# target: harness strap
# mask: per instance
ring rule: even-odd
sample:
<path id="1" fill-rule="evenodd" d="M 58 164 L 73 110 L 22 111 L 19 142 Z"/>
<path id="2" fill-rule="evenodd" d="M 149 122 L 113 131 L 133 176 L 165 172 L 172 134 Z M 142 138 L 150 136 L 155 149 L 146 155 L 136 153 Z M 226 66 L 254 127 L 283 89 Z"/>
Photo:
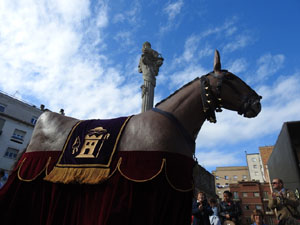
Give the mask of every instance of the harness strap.
<path id="1" fill-rule="evenodd" d="M 200 78 L 201 82 L 201 96 L 203 107 L 203 111 L 207 120 L 213 123 L 216 123 L 215 106 L 216 99 L 215 98 L 212 92 L 209 80 L 206 76 L 203 76 Z"/>
<path id="2" fill-rule="evenodd" d="M 166 117 L 172 122 L 175 124 L 182 134 L 194 151 L 195 147 L 195 141 L 190 135 L 188 132 L 183 126 L 180 122 L 173 114 L 162 110 L 157 108 L 152 108 L 152 111 L 159 113 Z"/>

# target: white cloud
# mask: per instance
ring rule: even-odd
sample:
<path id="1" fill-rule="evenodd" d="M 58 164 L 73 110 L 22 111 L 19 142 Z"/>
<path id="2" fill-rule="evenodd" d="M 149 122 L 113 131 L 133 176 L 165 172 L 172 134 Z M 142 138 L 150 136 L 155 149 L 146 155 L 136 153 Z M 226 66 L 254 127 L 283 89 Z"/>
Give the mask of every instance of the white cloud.
<path id="1" fill-rule="evenodd" d="M 224 34 L 228 36 L 234 33 L 237 29 L 238 28 L 233 25 L 237 22 L 237 18 L 235 17 L 234 17 L 229 20 L 227 20 L 220 26 L 213 26 L 213 27 L 206 30 L 202 32 L 201 33 L 201 38 L 205 38 L 212 35 L 219 37 L 224 38 Z"/>
<path id="2" fill-rule="evenodd" d="M 238 49 L 244 48 L 245 47 L 251 43 L 253 41 L 250 35 L 242 34 L 241 35 L 237 35 L 234 40 L 230 42 L 223 47 L 223 51 L 226 52 L 232 52 Z"/>
<path id="3" fill-rule="evenodd" d="M 196 51 L 199 44 L 200 38 L 197 36 L 193 35 L 189 37 L 185 42 L 183 57 L 184 61 L 190 61 L 194 58 L 195 54 Z"/>
<path id="4" fill-rule="evenodd" d="M 131 9 L 127 12 L 126 11 L 127 18 L 131 25 L 136 26 L 138 26 L 141 21 L 139 14 L 141 10 L 141 5 L 140 1 L 134 1 Z"/>
<path id="5" fill-rule="evenodd" d="M 126 19 L 124 14 L 120 13 L 119 13 L 114 16 L 112 21 L 114 22 L 112 23 L 119 23 L 120 22 L 121 23 L 125 21 L 125 19 Z"/>
<path id="6" fill-rule="evenodd" d="M 238 27 L 232 26 L 234 27 L 230 27 L 226 30 L 225 34 L 226 32 L 226 36 L 231 36 L 236 33 L 238 29 L 236 28 Z"/>
<path id="7" fill-rule="evenodd" d="M 102 3 L 101 2 L 99 6 L 97 6 L 98 15 L 97 13 L 97 19 L 96 17 L 97 22 L 96 24 L 98 28 L 102 28 L 107 26 L 108 24 L 108 8 L 106 4 Z"/>
<path id="8" fill-rule="evenodd" d="M 241 163 L 240 158 L 239 158 L 237 153 L 235 152 L 229 152 L 213 149 L 215 150 L 211 150 L 208 152 L 200 152 L 196 154 L 197 159 L 199 164 L 205 167 L 219 166 L 231 166 L 238 163 Z"/>
<path id="9" fill-rule="evenodd" d="M 0 66 L 1 72 L 0 81 L 1 89 L 8 93 L 19 92 L 21 96 L 34 96 L 37 100 L 36 105 L 45 104 L 47 108 L 57 112 L 61 107 L 65 109 L 66 114 L 83 119 L 100 117 L 105 118 L 138 112 L 139 108 L 140 94 L 139 85 L 134 82 L 126 83 L 125 75 L 119 66 L 101 53 L 103 46 L 103 30 L 109 23 L 107 7 L 103 2 L 96 5 L 96 16 L 89 9 L 89 1 L 74 1 L 70 2 L 60 1 L 28 1 L 24 3 L 17 1 L 5 1 L 0 8 Z"/>
<path id="10" fill-rule="evenodd" d="M 65 23 L 72 23 L 72 24 L 76 23 L 80 23 L 80 21 L 90 15 L 89 6 L 90 8 L 90 2 L 85 0 L 84 1 L 80 0 L 63 0 L 65 1 L 57 0 L 51 0 L 47 2 L 47 6 L 48 6 L 50 11 L 55 11 L 61 18 L 64 22 Z M 40 6 L 43 10 L 44 8 L 43 7 L 41 3 Z M 31 9 L 28 10 L 31 11 Z"/>
<path id="11" fill-rule="evenodd" d="M 256 71 L 257 77 L 257 78 L 259 81 L 268 79 L 271 76 L 275 74 L 278 70 L 282 68 L 285 60 L 285 56 L 281 54 L 273 55 L 269 54 L 265 54 L 259 58 L 257 62 L 258 66 L 257 73 Z"/>
<path id="12" fill-rule="evenodd" d="M 132 33 L 128 31 L 121 31 L 117 33 L 114 37 L 114 39 L 120 42 L 122 42 L 122 44 L 123 44 L 128 47 L 128 46 L 133 44 L 133 42 Z"/>
<path id="13" fill-rule="evenodd" d="M 211 43 L 216 39 L 220 39 L 224 40 L 224 36 L 232 34 L 238 29 L 235 25 L 238 18 L 234 17 L 230 20 L 225 21 L 221 26 L 210 28 L 200 33 L 196 33 L 191 35 L 186 38 L 184 45 L 184 49 L 183 53 L 175 58 L 170 68 L 177 67 L 178 69 L 178 65 L 184 65 L 190 66 L 190 64 L 201 63 L 201 59 L 205 57 L 213 57 L 214 50 L 217 46 L 212 47 L 210 43 Z M 250 41 L 250 37 L 244 35 L 240 35 L 235 39 L 238 41 L 230 43 L 224 47 L 222 51 L 226 52 L 226 49 L 231 46 L 233 48 L 228 52 L 235 50 L 239 47 L 245 47 L 248 43 L 246 39 Z M 231 68 L 239 72 L 244 71 L 246 64 L 244 59 L 239 59 L 232 63 Z"/>
<path id="14" fill-rule="evenodd" d="M 168 17 L 168 19 L 166 23 L 162 23 L 161 27 L 160 28 L 160 35 L 161 35 L 171 30 L 172 30 L 176 29 L 179 25 L 180 24 L 180 20 L 178 19 L 178 15 L 180 15 L 182 8 L 184 4 L 183 0 L 179 0 L 179 1 L 172 3 L 167 4 L 165 8 L 163 8 L 163 13 L 167 15 Z"/>
<path id="15" fill-rule="evenodd" d="M 125 3 L 126 5 L 126 10 L 122 10 L 121 14 L 120 12 L 119 12 L 115 14 L 112 18 L 112 22 L 115 23 L 121 23 L 128 22 L 133 28 L 139 26 L 141 22 L 140 14 L 141 8 L 141 4 L 139 1 L 135 0 L 136 1 L 132 1 L 131 4 Z M 113 11 L 112 13 L 114 13 Z"/>
<path id="16" fill-rule="evenodd" d="M 199 62 L 202 58 L 210 56 L 213 56 L 214 50 L 209 44 L 203 45 L 202 47 L 201 42 L 201 36 L 199 35 L 190 35 L 186 40 L 184 44 L 184 49 L 183 54 L 175 58 L 170 68 L 176 67 L 178 69 L 179 66 L 185 66 L 189 67 L 192 64 L 200 63 Z M 202 75 L 204 74 L 200 74 L 198 75 Z"/>
<path id="17" fill-rule="evenodd" d="M 196 57 L 198 60 L 203 58 L 205 57 L 212 56 L 214 52 L 214 48 L 209 45 L 204 46 L 201 50 L 200 48 Z"/>
<path id="18" fill-rule="evenodd" d="M 172 3 L 168 4 L 163 10 L 168 16 L 168 20 L 173 20 L 180 12 L 183 5 L 183 0 L 179 0 L 179 1 Z"/>
<path id="19" fill-rule="evenodd" d="M 246 59 L 242 58 L 240 58 L 235 60 L 234 60 L 228 68 L 229 71 L 235 74 L 237 74 L 245 71 L 247 67 L 247 63 Z"/>
<path id="20" fill-rule="evenodd" d="M 175 87 L 179 88 L 186 83 L 206 73 L 204 69 L 200 66 L 196 65 L 190 65 L 183 70 L 170 75 L 171 82 L 169 83 L 170 87 Z"/>

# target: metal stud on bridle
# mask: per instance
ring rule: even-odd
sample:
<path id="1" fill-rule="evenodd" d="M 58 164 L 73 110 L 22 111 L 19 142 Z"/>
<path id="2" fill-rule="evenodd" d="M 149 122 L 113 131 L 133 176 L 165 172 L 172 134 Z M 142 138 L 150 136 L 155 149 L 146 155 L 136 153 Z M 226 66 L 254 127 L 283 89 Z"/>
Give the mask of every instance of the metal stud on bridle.
<path id="1" fill-rule="evenodd" d="M 221 95 L 222 84 L 225 83 L 235 92 L 240 96 L 243 96 L 240 107 L 237 114 L 244 114 L 251 109 L 251 104 L 256 101 L 260 100 L 262 97 L 258 95 L 252 91 L 249 95 L 245 96 L 229 81 L 236 78 L 238 78 L 226 70 L 221 70 L 221 65 L 219 52 L 216 49 L 214 60 L 214 71 L 208 74 L 203 76 L 200 78 L 201 84 L 201 97 L 203 105 L 203 109 L 206 119 L 212 123 L 216 123 L 216 119 L 215 112 L 222 112 L 221 106 L 223 107 Z M 210 75 L 217 79 L 216 91 L 212 93 L 212 88 L 211 88 L 209 79 L 208 78 L 209 74 Z M 250 88 L 251 89 L 248 85 L 244 84 Z"/>

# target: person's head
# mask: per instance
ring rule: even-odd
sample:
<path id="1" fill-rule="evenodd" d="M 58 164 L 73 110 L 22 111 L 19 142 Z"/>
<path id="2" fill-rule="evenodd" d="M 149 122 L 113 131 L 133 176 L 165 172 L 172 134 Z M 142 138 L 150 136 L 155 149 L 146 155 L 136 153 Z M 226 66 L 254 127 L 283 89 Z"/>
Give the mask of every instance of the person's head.
<path id="1" fill-rule="evenodd" d="M 142 50 L 143 53 L 146 48 L 150 49 L 151 48 L 151 44 L 147 41 L 145 42 L 144 42 Z"/>
<path id="2" fill-rule="evenodd" d="M 206 198 L 206 194 L 203 192 L 201 191 L 197 193 L 197 199 L 199 202 L 203 202 Z"/>
<path id="3" fill-rule="evenodd" d="M 280 191 L 283 187 L 284 185 L 282 180 L 278 178 L 274 178 L 272 181 L 272 186 L 274 190 Z"/>
<path id="4" fill-rule="evenodd" d="M 229 191 L 224 191 L 223 195 L 223 199 L 226 203 L 227 202 L 231 201 L 232 197 L 232 193 Z"/>
<path id="5" fill-rule="evenodd" d="M 252 221 L 256 223 L 258 225 L 264 224 L 263 223 L 263 214 L 261 210 L 259 210 L 255 209 L 252 214 L 251 217 Z"/>
<path id="6" fill-rule="evenodd" d="M 211 198 L 210 200 L 209 198 L 209 203 L 211 207 L 216 207 L 217 205 L 217 200 L 215 198 Z"/>

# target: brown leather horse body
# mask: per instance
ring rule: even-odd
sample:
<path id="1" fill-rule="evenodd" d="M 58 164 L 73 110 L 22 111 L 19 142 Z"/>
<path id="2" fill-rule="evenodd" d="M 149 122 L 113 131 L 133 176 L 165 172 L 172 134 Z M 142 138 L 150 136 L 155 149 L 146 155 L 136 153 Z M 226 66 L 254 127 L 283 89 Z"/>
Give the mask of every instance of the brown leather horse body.
<path id="1" fill-rule="evenodd" d="M 68 168 L 61 173 L 59 165 L 53 169 L 64 148 L 65 143 L 72 128 L 80 120 L 51 112 L 46 112 L 41 115 L 36 124 L 29 146 L 10 176 L 6 184 L 0 191 L 0 209 L 2 221 L 9 221 L 3 224 L 59 224 L 66 225 L 71 224 L 78 225 L 93 224 L 98 225 L 102 224 L 111 225 L 117 224 L 132 225 L 146 224 L 151 225 L 190 225 L 193 190 L 193 173 L 195 146 L 195 141 L 203 123 L 206 119 L 212 122 L 216 122 L 215 111 L 219 111 L 223 108 L 236 111 L 248 118 L 256 116 L 261 111 L 260 96 L 240 79 L 226 70 L 222 70 L 219 55 L 216 50 L 215 56 L 214 71 L 187 84 L 164 100 L 157 104 L 154 109 L 131 117 L 121 135 L 118 144 L 115 158 L 110 165 L 110 171 L 103 182 L 93 178 L 101 175 L 100 170 L 91 170 Z M 71 182 L 64 182 L 71 174 L 75 178 Z M 61 176 L 64 184 L 58 183 L 55 179 Z M 82 182 L 86 177 L 95 182 L 90 183 Z M 53 174 L 51 179 L 44 178 Z M 82 171 L 89 171 L 88 176 Z"/>
<path id="2" fill-rule="evenodd" d="M 182 154 L 189 157 L 193 157 L 195 151 L 183 136 L 181 131 L 178 128 L 171 120 L 159 113 L 149 110 L 149 111 L 133 116 L 128 123 L 119 142 L 118 151 L 163 151 Z M 217 96 L 217 91 L 220 80 L 223 81 L 222 88 L 219 93 L 221 100 L 222 107 L 230 110 L 239 111 L 246 103 L 250 103 L 243 113 L 245 117 L 255 117 L 261 110 L 260 97 L 246 84 L 240 79 L 226 70 L 221 70 L 221 66 L 219 54 L 216 50 L 215 56 L 214 69 L 213 73 L 207 75 L 211 89 L 212 95 Z M 205 114 L 203 100 L 200 93 L 204 91 L 199 79 L 196 79 L 157 105 L 157 108 L 170 113 L 175 116 L 182 125 L 193 140 L 195 140 L 200 129 L 205 120 L 209 119 Z M 46 112 L 40 116 L 35 127 L 31 141 L 26 152 L 39 151 L 56 151 L 62 149 L 68 134 L 72 126 L 79 120 L 50 112 Z M 213 112 L 217 106 L 214 101 L 209 103 Z"/>

